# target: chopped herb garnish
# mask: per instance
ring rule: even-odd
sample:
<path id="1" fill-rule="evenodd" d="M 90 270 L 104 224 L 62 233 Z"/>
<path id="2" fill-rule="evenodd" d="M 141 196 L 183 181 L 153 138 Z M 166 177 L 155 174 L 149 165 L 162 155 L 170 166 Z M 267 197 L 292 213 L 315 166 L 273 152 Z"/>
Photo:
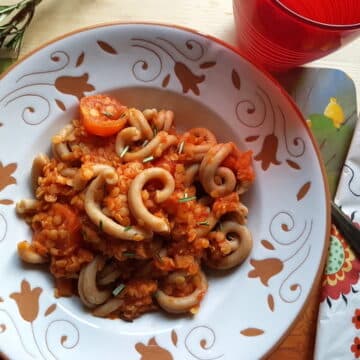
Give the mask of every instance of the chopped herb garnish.
<path id="1" fill-rule="evenodd" d="M 126 232 L 130 230 L 131 230 L 132 226 L 127 226 L 125 227 L 124 228 L 125 233 Z"/>
<path id="2" fill-rule="evenodd" d="M 126 153 L 127 153 L 129 149 L 129 145 L 125 146 L 125 148 L 121 151 L 120 156 L 120 158 L 124 157 Z"/>
<path id="3" fill-rule="evenodd" d="M 125 285 L 123 284 L 121 284 L 117 286 L 113 291 L 114 292 L 112 292 L 114 296 L 116 296 L 120 294 L 125 288 Z"/>
<path id="4" fill-rule="evenodd" d="M 142 146 L 143 147 L 145 147 L 149 142 L 150 141 L 146 139 L 143 143 Z"/>
<path id="5" fill-rule="evenodd" d="M 149 157 L 144 158 L 142 162 L 145 163 L 150 162 L 155 159 L 154 158 L 153 156 L 149 156 Z"/>
<path id="6" fill-rule="evenodd" d="M 83 237 L 83 238 L 86 242 L 88 239 L 87 233 L 86 232 L 82 230 L 81 233 Z"/>
<path id="7" fill-rule="evenodd" d="M 103 231 L 103 223 L 101 219 L 99 222 L 99 227 L 100 231 Z"/>
<path id="8" fill-rule="evenodd" d="M 182 154 L 184 147 L 185 143 L 183 140 L 179 145 L 178 153 L 181 154 Z"/>
<path id="9" fill-rule="evenodd" d="M 135 257 L 136 254 L 132 252 L 124 252 L 123 255 L 127 257 Z"/>
<path id="10" fill-rule="evenodd" d="M 157 260 L 159 260 L 160 262 L 164 262 L 163 261 L 162 257 L 160 253 L 156 253 L 156 255 L 155 255 Z"/>
<path id="11" fill-rule="evenodd" d="M 155 137 L 157 135 L 158 131 L 157 127 L 155 126 L 152 127 L 152 129 Z"/>
<path id="12" fill-rule="evenodd" d="M 111 117 L 114 115 L 112 113 L 105 111 L 104 110 L 103 115 L 107 117 Z"/>
<path id="13" fill-rule="evenodd" d="M 207 221 L 203 221 L 196 223 L 199 225 L 205 226 L 209 226 L 209 222 Z"/>
<path id="14" fill-rule="evenodd" d="M 185 197 L 178 199 L 178 202 L 182 203 L 191 201 L 196 200 L 196 196 L 193 196 L 189 197 Z"/>

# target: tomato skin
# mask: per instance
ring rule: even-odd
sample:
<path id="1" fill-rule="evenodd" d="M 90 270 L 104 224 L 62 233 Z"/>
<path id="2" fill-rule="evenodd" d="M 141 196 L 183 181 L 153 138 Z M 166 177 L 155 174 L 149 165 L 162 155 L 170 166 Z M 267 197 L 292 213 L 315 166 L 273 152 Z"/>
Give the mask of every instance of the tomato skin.
<path id="1" fill-rule="evenodd" d="M 60 215 L 63 220 L 63 223 L 66 230 L 73 234 L 77 232 L 80 228 L 81 226 L 79 218 L 75 212 L 71 209 L 69 205 L 59 203 L 55 203 L 52 205 L 51 212 L 55 215 Z"/>
<path id="2" fill-rule="evenodd" d="M 79 248 L 82 237 L 81 232 L 81 223 L 78 215 L 69 205 L 60 203 L 53 203 L 48 211 L 42 214 L 44 215 L 43 219 L 46 224 L 38 229 L 34 229 L 32 240 L 32 246 L 34 246 L 35 251 L 42 256 L 47 256 L 50 254 L 54 256 L 70 256 Z M 55 231 L 55 235 L 50 235 L 49 231 Z M 58 218 L 56 223 L 54 223 L 55 216 Z M 61 231 L 65 236 L 59 236 Z"/>
<path id="3" fill-rule="evenodd" d="M 124 113 L 127 111 L 127 107 L 123 105 L 114 98 L 106 95 L 98 94 L 100 95 L 94 95 L 83 97 L 80 101 L 80 113 L 81 119 L 86 130 L 91 134 L 104 137 L 110 136 L 115 134 L 125 126 L 127 122 L 127 118 Z"/>

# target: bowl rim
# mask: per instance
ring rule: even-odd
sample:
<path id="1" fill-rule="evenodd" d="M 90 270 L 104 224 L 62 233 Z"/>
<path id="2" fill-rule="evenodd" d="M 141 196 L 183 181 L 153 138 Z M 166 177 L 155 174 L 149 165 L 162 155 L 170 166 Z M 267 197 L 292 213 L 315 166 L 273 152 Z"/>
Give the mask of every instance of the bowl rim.
<path id="1" fill-rule="evenodd" d="M 289 15 L 294 18 L 300 21 L 305 22 L 310 25 L 314 27 L 319 27 L 328 30 L 336 31 L 341 30 L 360 30 L 360 21 L 355 23 L 347 24 L 332 24 L 314 20 L 308 17 L 302 15 L 288 7 L 287 5 L 283 4 L 282 0 L 271 0 L 277 7 L 284 11 Z"/>
<path id="2" fill-rule="evenodd" d="M 327 258 L 327 250 L 330 243 L 331 218 L 330 203 L 330 192 L 326 172 L 325 165 L 321 157 L 320 149 L 316 141 L 314 136 L 309 128 L 303 115 L 295 102 L 280 84 L 278 80 L 260 65 L 256 64 L 247 57 L 247 55 L 242 53 L 240 49 L 214 36 L 185 26 L 167 23 L 148 21 L 113 21 L 99 23 L 78 28 L 53 38 L 36 47 L 7 68 L 4 72 L 0 74 L 0 81 L 8 75 L 12 70 L 20 65 L 33 55 L 52 44 L 80 33 L 95 29 L 123 25 L 139 25 L 156 26 L 174 29 L 194 34 L 216 43 L 234 53 L 242 58 L 265 76 L 280 92 L 286 99 L 297 115 L 301 120 L 314 148 L 317 159 L 320 166 L 325 193 L 326 203 L 326 227 L 323 251 L 318 269 L 310 290 L 305 300 L 302 308 L 284 333 L 264 355 L 263 358 L 266 358 L 277 349 L 286 338 L 294 327 L 303 313 L 310 300 L 311 295 L 316 287 L 320 286 L 320 282 Z"/>

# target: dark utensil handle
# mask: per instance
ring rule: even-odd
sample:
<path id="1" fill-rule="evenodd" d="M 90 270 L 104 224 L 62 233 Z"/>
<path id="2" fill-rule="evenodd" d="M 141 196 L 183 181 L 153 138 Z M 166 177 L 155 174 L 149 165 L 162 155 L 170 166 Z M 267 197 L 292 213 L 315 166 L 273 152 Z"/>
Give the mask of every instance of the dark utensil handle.
<path id="1" fill-rule="evenodd" d="M 344 237 L 351 247 L 358 258 L 360 259 L 360 230 L 355 227 L 352 223 L 350 219 L 346 217 L 346 216 L 335 203 L 332 202 L 331 205 L 332 218 L 333 222 L 338 228 Z"/>

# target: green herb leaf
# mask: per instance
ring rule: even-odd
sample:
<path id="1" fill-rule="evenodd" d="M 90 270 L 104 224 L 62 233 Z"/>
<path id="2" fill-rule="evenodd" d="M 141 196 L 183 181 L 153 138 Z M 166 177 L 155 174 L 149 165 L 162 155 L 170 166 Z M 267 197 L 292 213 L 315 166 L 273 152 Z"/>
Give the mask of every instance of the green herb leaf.
<path id="1" fill-rule="evenodd" d="M 137 255 L 135 253 L 131 252 L 124 252 L 123 255 L 127 257 L 134 257 Z"/>
<path id="2" fill-rule="evenodd" d="M 0 21 L 1 25 L 0 30 L 0 49 L 5 49 L 3 56 L 5 55 L 9 58 L 16 58 L 18 54 L 23 38 L 26 29 L 33 17 L 36 5 L 38 5 L 42 0 L 23 0 L 11 5 L 4 5 L 0 6 Z"/>
<path id="3" fill-rule="evenodd" d="M 178 153 L 181 154 L 182 154 L 184 147 L 185 143 L 183 140 L 179 145 Z"/>
<path id="4" fill-rule="evenodd" d="M 162 257 L 160 253 L 156 253 L 155 256 L 158 261 L 162 263 L 163 261 Z"/>
<path id="5" fill-rule="evenodd" d="M 198 222 L 197 224 L 203 226 L 209 226 L 209 222 L 207 221 L 200 221 L 202 222 Z"/>
<path id="6" fill-rule="evenodd" d="M 125 285 L 123 284 L 118 285 L 112 292 L 114 296 L 117 296 L 125 289 Z"/>
<path id="7" fill-rule="evenodd" d="M 125 146 L 125 147 L 120 154 L 120 158 L 123 158 L 128 151 L 129 149 L 129 145 Z"/>
<path id="8" fill-rule="evenodd" d="M 104 116 L 109 117 L 109 118 L 113 116 L 113 114 L 109 112 L 105 111 L 103 113 Z"/>
<path id="9" fill-rule="evenodd" d="M 133 226 L 127 226 L 125 227 L 124 228 L 125 233 L 126 232 L 130 230 L 132 227 Z"/>
<path id="10" fill-rule="evenodd" d="M 143 143 L 142 146 L 143 147 L 145 147 L 149 142 L 150 141 L 146 139 Z"/>
<path id="11" fill-rule="evenodd" d="M 145 163 L 150 162 L 155 159 L 154 158 L 153 156 L 149 156 L 149 157 L 144 158 L 142 162 Z"/>
<path id="12" fill-rule="evenodd" d="M 183 203 L 195 200 L 197 199 L 196 196 L 192 196 L 190 197 L 186 197 L 178 199 L 178 202 Z"/>

